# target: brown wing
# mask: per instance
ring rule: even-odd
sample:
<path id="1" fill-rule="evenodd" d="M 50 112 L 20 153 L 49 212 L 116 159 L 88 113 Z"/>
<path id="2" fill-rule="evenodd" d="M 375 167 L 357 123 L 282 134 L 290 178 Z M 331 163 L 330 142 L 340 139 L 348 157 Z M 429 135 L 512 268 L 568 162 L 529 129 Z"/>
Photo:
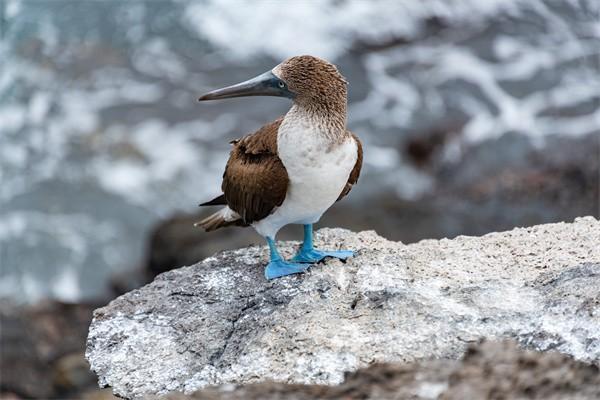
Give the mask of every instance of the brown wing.
<path id="1" fill-rule="evenodd" d="M 347 131 L 353 137 L 357 144 L 357 149 L 358 153 L 356 162 L 351 172 L 347 182 L 342 192 L 338 198 L 337 201 L 341 200 L 344 197 L 349 193 L 352 188 L 354 184 L 356 184 L 359 178 L 362 166 L 363 156 L 362 144 L 357 136 L 353 132 Z"/>
<path id="2" fill-rule="evenodd" d="M 282 117 L 262 127 L 257 131 L 238 140 L 232 141 L 233 146 L 223 177 L 222 189 L 228 206 L 239 214 L 245 223 L 249 224 L 259 220 L 269 215 L 275 207 L 280 206 L 284 201 L 289 181 L 287 172 L 277 154 L 277 131 L 284 117 Z"/>

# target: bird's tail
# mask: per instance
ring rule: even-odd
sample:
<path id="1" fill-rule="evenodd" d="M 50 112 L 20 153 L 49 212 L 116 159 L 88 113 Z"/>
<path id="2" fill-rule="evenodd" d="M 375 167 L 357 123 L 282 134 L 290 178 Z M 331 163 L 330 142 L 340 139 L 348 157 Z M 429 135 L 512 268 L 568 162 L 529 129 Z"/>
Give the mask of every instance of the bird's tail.
<path id="1" fill-rule="evenodd" d="M 224 208 L 196 223 L 193 225 L 203 228 L 207 232 L 213 231 L 222 227 L 234 225 L 244 226 L 246 225 L 243 221 L 238 213 L 232 210 L 228 207 L 224 207 Z"/>
<path id="2" fill-rule="evenodd" d="M 224 193 L 223 195 L 222 193 L 221 195 L 207 202 L 206 202 L 199 204 L 200 207 L 204 206 L 223 205 L 227 205 L 227 204 Z"/>

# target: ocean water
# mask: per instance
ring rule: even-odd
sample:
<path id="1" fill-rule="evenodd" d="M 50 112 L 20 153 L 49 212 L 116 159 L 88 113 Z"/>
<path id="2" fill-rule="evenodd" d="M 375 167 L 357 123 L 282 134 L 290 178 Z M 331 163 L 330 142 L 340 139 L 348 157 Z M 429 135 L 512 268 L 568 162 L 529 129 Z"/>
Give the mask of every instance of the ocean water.
<path id="1" fill-rule="evenodd" d="M 0 296 L 28 302 L 48 297 L 69 301 L 105 296 L 110 275 L 137 267 L 143 259 L 145 234 L 155 222 L 177 211 L 194 211 L 199 202 L 217 194 L 230 140 L 247 133 L 285 112 L 289 104 L 280 99 L 263 98 L 199 104 L 195 100 L 203 92 L 257 75 L 292 55 L 313 54 L 337 63 L 350 82 L 349 126 L 365 143 L 364 185 L 357 187 L 349 201 L 373 194 L 377 190 L 393 190 L 399 199 L 415 200 L 436 188 L 435 177 L 407 161 L 398 149 L 410 137 L 441 127 L 457 131 L 442 153 L 446 162 L 459 163 L 465 148 L 511 133 L 521 135 L 541 148 L 549 136 L 581 137 L 600 133 L 600 3 L 594 0 L 568 1 L 474 1 L 351 1 L 294 2 L 213 0 L 209 1 L 0 1 Z"/>

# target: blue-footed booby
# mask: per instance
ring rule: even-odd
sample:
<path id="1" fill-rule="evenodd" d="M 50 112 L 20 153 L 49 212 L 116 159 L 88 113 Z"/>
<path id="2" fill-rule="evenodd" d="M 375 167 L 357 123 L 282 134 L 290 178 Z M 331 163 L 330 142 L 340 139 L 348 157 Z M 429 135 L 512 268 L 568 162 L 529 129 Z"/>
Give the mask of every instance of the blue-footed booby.
<path id="1" fill-rule="evenodd" d="M 266 279 L 305 272 L 308 264 L 318 262 L 327 257 L 345 259 L 354 255 L 351 250 L 324 251 L 313 248 L 313 226 L 328 208 L 347 194 L 358 180 L 362 164 L 362 146 L 357 136 L 346 129 L 347 109 L 347 82 L 334 65 L 319 58 L 305 55 L 289 58 L 271 70 L 247 81 L 210 92 L 200 97 L 200 101 L 249 96 L 275 96 L 290 98 L 294 104 L 286 114 L 253 133 L 231 142 L 233 146 L 223 177 L 222 188 L 223 194 L 200 206 L 223 205 L 222 209 L 195 224 L 209 231 L 230 225 L 251 226 L 267 241 L 270 251 L 270 260 L 265 270 Z M 283 259 L 277 249 L 275 239 L 279 229 L 288 224 L 304 224 L 304 241 L 298 253 L 289 261 Z"/>

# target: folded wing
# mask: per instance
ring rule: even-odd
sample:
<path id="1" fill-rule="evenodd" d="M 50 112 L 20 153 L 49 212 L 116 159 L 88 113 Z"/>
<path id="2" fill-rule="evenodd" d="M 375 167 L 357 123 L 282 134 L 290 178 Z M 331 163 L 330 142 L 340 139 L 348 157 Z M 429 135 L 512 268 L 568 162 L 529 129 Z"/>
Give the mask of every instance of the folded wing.
<path id="1" fill-rule="evenodd" d="M 284 117 L 282 117 L 262 127 L 257 131 L 240 139 L 232 141 L 233 147 L 223 177 L 222 188 L 223 194 L 205 205 L 225 204 L 238 215 L 242 223 L 247 225 L 264 218 L 270 214 L 274 209 L 282 204 L 285 198 L 289 181 L 287 173 L 277 153 L 277 131 Z"/>

